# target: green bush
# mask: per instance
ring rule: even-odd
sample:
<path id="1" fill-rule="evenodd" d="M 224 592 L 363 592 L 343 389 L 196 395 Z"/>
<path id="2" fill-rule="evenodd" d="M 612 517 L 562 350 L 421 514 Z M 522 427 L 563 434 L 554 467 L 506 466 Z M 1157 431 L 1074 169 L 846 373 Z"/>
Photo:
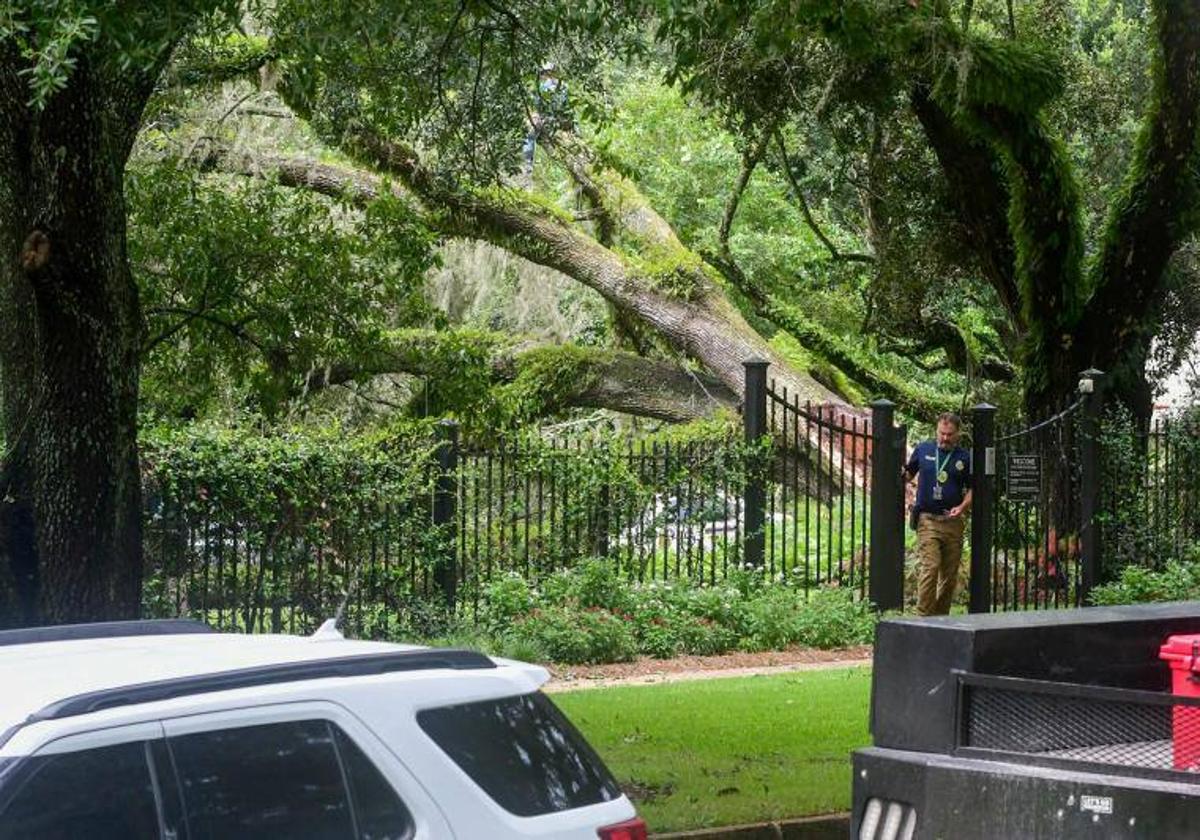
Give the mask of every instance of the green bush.
<path id="1" fill-rule="evenodd" d="M 656 599 L 639 604 L 633 614 L 635 633 L 639 652 L 655 658 L 666 659 L 680 654 L 711 655 L 727 652 L 737 647 L 738 636 L 735 631 L 704 616 L 698 616 L 672 607 L 660 600 Z"/>
<path id="2" fill-rule="evenodd" d="M 600 608 L 573 611 L 562 607 L 550 607 L 537 610 L 517 622 L 512 632 L 512 641 L 526 645 L 542 654 L 538 658 L 569 664 L 589 664 L 632 660 L 639 653 L 631 622 Z"/>
<path id="3" fill-rule="evenodd" d="M 768 582 L 760 569 L 739 568 L 728 581 L 716 586 L 702 586 L 684 581 L 637 583 L 622 579 L 615 565 L 605 559 L 589 559 L 570 569 L 553 573 L 534 586 L 513 572 L 483 587 L 478 624 L 495 640 L 487 646 L 514 658 L 547 660 L 570 664 L 626 661 L 638 655 L 667 659 L 681 654 L 712 655 L 739 649 L 754 651 L 780 649 L 796 643 L 825 649 L 871 642 L 877 617 L 868 603 L 856 599 L 853 591 L 834 587 L 807 591 L 798 586 Z"/>
<path id="4" fill-rule="evenodd" d="M 637 634 L 637 643 L 640 652 L 651 657 L 659 659 L 667 659 L 675 657 L 682 652 L 682 644 L 677 631 L 668 622 L 666 618 L 653 618 L 648 624 L 638 627 Z"/>
<path id="5" fill-rule="evenodd" d="M 687 587 L 677 590 L 679 594 L 678 601 L 682 609 L 699 618 L 703 618 L 735 630 L 741 627 L 745 621 L 746 606 L 754 595 L 744 593 L 740 590 L 728 585 L 711 587 Z"/>
<path id="6" fill-rule="evenodd" d="M 534 592 L 526 579 L 514 572 L 509 572 L 484 587 L 483 594 L 483 609 L 480 615 L 480 623 L 494 631 L 499 631 L 509 626 L 514 620 L 529 613 L 534 609 L 536 602 Z"/>
<path id="7" fill-rule="evenodd" d="M 842 647 L 855 644 L 865 644 L 873 641 L 876 617 L 871 609 L 863 602 L 853 600 L 844 589 L 824 588 L 814 591 L 805 608 L 799 611 L 796 618 L 797 633 L 796 640 L 799 644 L 819 648 Z"/>
<path id="8" fill-rule="evenodd" d="M 618 616 L 597 607 L 588 609 L 577 615 L 577 619 L 589 639 L 588 656 L 586 661 L 595 663 L 608 662 L 630 661 L 637 656 L 638 650 L 631 623 L 626 617 Z"/>
<path id="9" fill-rule="evenodd" d="M 1095 605 L 1111 605 L 1200 599 L 1200 561 L 1196 560 L 1169 561 L 1160 572 L 1140 565 L 1127 565 L 1120 570 L 1117 580 L 1095 588 L 1090 597 Z"/>
<path id="10" fill-rule="evenodd" d="M 642 589 L 633 599 L 634 603 L 631 613 L 633 619 L 638 647 L 641 652 L 651 657 L 663 659 L 674 657 L 682 651 L 682 645 L 672 621 L 676 613 L 672 607 L 663 600 L 656 589 Z"/>
<path id="11" fill-rule="evenodd" d="M 494 651 L 497 655 L 524 662 L 535 662 L 545 660 L 545 655 L 537 643 L 532 640 L 514 635 L 509 635 L 501 638 Z"/>
<path id="12" fill-rule="evenodd" d="M 697 655 L 713 655 L 725 653 L 736 648 L 738 641 L 737 634 L 729 628 L 703 617 L 688 616 L 681 620 L 675 629 L 679 645 L 685 653 Z"/>
<path id="13" fill-rule="evenodd" d="M 433 577 L 433 561 L 443 553 L 448 532 L 431 526 L 424 501 L 432 491 L 430 464 L 436 440 L 428 423 L 416 422 L 369 434 L 348 435 L 338 428 L 292 430 L 266 436 L 252 429 L 197 426 L 143 428 L 139 439 L 145 507 L 145 582 L 142 607 L 145 617 L 175 617 L 182 602 L 190 606 L 190 615 L 217 623 L 222 629 L 274 629 L 268 605 L 288 616 L 285 627 L 308 633 L 336 612 L 346 590 L 388 592 L 387 611 L 368 605 L 360 624 L 374 635 L 398 637 L 410 632 L 426 637 L 444 634 L 450 617 L 435 610 L 421 581 Z M 404 545 L 416 562 L 409 570 L 376 562 L 382 547 Z M 218 615 L 201 614 L 196 606 L 219 601 L 237 592 L 243 605 L 236 611 L 227 607 Z"/>
<path id="14" fill-rule="evenodd" d="M 784 648 L 797 642 L 799 607 L 798 603 L 803 596 L 792 590 L 782 588 L 768 591 L 748 602 L 739 645 L 745 650 L 754 651 Z"/>
<path id="15" fill-rule="evenodd" d="M 570 574 L 569 578 L 574 584 L 567 589 L 581 607 L 623 611 L 629 608 L 631 601 L 628 586 L 618 577 L 613 562 L 598 558 L 583 560 Z"/>
<path id="16" fill-rule="evenodd" d="M 543 609 L 538 609 L 515 623 L 509 636 L 516 642 L 527 645 L 538 652 L 537 659 L 569 663 L 580 663 L 588 661 L 589 640 L 574 616 L 559 606 Z"/>

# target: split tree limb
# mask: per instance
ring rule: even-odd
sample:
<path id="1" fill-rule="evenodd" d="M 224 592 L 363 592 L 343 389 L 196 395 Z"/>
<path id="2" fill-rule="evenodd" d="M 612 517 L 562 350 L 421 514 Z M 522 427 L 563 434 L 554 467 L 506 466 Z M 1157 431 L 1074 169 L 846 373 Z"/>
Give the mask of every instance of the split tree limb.
<path id="1" fill-rule="evenodd" d="M 427 220 L 446 236 L 480 239 L 573 277 L 658 334 L 676 350 L 699 362 L 739 396 L 744 388 L 744 360 L 763 357 L 774 366 L 773 375 L 803 400 L 845 406 L 845 401 L 806 374 L 797 371 L 749 325 L 708 274 L 701 258 L 681 245 L 670 226 L 646 204 L 632 186 L 613 181 L 611 173 L 591 173 L 604 206 L 613 210 L 625 233 L 641 241 L 654 265 L 651 270 L 601 245 L 595 239 L 517 190 L 469 190 L 455 186 L 424 168 L 415 152 L 406 145 L 360 131 L 346 141 L 349 149 L 381 171 L 396 176 L 431 212 Z M 274 173 L 284 185 L 302 187 L 363 204 L 383 193 L 385 180 L 371 173 L 332 166 L 304 158 L 240 155 L 210 146 L 197 163 L 204 168 L 260 177 Z M 663 289 L 672 285 L 686 288 L 685 294 Z M 392 185 L 393 194 L 404 195 Z"/>
<path id="2" fill-rule="evenodd" d="M 533 341 L 519 341 L 506 334 L 453 331 L 405 330 L 389 333 L 371 358 L 357 363 L 336 363 L 309 373 L 303 387 L 308 392 L 373 376 L 400 373 L 421 376 L 438 376 L 460 364 L 461 350 L 466 343 L 474 347 L 489 387 L 512 385 L 557 365 L 570 370 L 570 376 L 555 377 L 556 385 L 548 393 L 553 399 L 535 413 L 546 414 L 568 408 L 597 408 L 672 422 L 688 422 L 737 408 L 737 395 L 713 377 L 687 370 L 669 361 L 644 358 L 628 352 Z M 535 392 L 542 384 L 532 380 L 527 386 Z"/>

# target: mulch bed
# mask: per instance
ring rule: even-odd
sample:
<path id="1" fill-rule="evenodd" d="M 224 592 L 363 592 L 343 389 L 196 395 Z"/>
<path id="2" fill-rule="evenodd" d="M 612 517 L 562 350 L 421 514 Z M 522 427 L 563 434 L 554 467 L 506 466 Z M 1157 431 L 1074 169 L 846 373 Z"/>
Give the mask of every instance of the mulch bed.
<path id="1" fill-rule="evenodd" d="M 854 647 L 826 650 L 798 647 L 780 651 L 738 652 L 712 656 L 682 656 L 667 660 L 641 657 L 631 662 L 596 665 L 557 665 L 549 667 L 553 678 L 559 684 L 597 680 L 612 681 L 708 671 L 728 671 L 738 669 L 754 669 L 839 662 L 853 660 L 870 661 L 872 649 L 868 644 Z"/>

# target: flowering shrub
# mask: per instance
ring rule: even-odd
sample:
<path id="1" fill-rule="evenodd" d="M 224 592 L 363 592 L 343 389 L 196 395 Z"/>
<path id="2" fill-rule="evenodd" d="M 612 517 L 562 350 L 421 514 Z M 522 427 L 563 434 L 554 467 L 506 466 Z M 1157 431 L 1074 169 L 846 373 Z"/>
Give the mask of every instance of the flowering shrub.
<path id="1" fill-rule="evenodd" d="M 570 663 L 624 662 L 640 654 L 664 659 L 683 654 L 710 655 L 738 649 L 754 651 L 777 649 L 797 644 L 829 649 L 872 641 L 876 616 L 867 602 L 856 600 L 852 590 L 832 588 L 807 591 L 788 582 L 769 582 L 759 569 L 742 569 L 718 586 L 700 586 L 681 581 L 638 583 L 623 579 L 609 560 L 590 559 L 567 571 L 556 572 L 535 586 L 515 574 L 498 579 L 484 588 L 478 626 L 508 655 Z"/>
<path id="2" fill-rule="evenodd" d="M 510 632 L 513 640 L 529 645 L 542 654 L 536 658 L 571 664 L 584 664 L 632 660 L 639 652 L 630 621 L 598 607 L 575 612 L 561 606 L 536 610 L 518 621 Z"/>

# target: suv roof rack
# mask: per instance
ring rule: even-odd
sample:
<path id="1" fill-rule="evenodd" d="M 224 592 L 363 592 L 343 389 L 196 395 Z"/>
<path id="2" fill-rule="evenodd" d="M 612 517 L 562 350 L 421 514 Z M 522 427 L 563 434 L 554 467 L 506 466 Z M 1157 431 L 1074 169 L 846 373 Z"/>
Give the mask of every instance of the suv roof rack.
<path id="1" fill-rule="evenodd" d="M 137 684 L 83 693 L 51 703 L 28 717 L 26 724 L 75 716 L 111 708 L 170 699 L 184 696 L 313 679 L 365 676 L 395 672 L 437 669 L 471 670 L 496 668 L 496 664 L 484 654 L 466 649 L 420 649 L 324 659 L 280 663 Z"/>
<path id="2" fill-rule="evenodd" d="M 0 647 L 45 642 L 107 638 L 206 633 L 216 632 L 201 621 L 189 619 L 164 619 L 160 620 L 142 620 L 105 622 L 38 627 L 0 631 Z"/>

